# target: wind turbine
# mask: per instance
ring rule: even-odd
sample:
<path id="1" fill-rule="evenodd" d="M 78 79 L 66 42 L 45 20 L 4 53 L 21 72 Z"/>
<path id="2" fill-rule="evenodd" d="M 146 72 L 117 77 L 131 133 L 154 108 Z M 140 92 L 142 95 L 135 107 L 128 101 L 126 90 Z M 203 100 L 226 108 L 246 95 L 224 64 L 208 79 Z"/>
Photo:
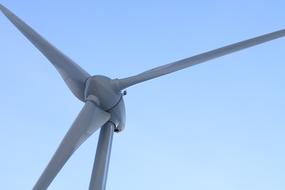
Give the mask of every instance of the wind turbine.
<path id="1" fill-rule="evenodd" d="M 110 157 L 113 134 L 115 132 L 121 132 L 125 126 L 125 109 L 123 95 L 125 94 L 123 90 L 133 85 L 177 71 L 198 64 L 247 48 L 269 41 L 285 36 L 285 30 L 281 30 L 236 43 L 203 53 L 181 60 L 154 68 L 134 76 L 120 79 L 111 79 L 105 76 L 99 75 L 92 76 L 42 37 L 34 30 L 0 3 L 0 9 L 4 14 L 38 49 L 55 67 L 73 94 L 80 100 L 85 103 L 82 109 L 60 144 L 58 148 L 40 177 L 33 188 L 33 190 L 40 190 L 47 189 L 53 180 L 70 157 L 83 142 L 98 129 L 100 129 L 100 134 L 97 147 L 96 155 L 89 188 L 91 190 L 104 190 L 106 185 L 107 176 Z"/>

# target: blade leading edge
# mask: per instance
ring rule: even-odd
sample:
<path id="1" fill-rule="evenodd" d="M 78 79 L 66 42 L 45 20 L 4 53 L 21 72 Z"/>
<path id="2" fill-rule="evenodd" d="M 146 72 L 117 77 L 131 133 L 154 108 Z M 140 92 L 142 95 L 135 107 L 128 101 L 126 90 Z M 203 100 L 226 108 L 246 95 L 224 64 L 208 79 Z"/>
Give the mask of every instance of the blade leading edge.
<path id="1" fill-rule="evenodd" d="M 93 102 L 87 101 L 76 119 L 62 141 L 54 155 L 50 161 L 48 165 L 40 177 L 33 189 L 34 190 L 40 190 L 47 189 L 50 184 L 59 172 L 66 162 L 78 147 L 91 135 L 98 129 L 104 125 L 110 118 L 110 114 L 97 107 Z"/>
<path id="2" fill-rule="evenodd" d="M 31 41 L 38 50 L 42 52 L 43 55 L 54 65 L 69 88 L 76 97 L 82 101 L 84 101 L 84 96 L 85 82 L 90 76 L 89 74 L 73 61 L 61 52 L 46 40 L 34 30 L 4 6 L 0 4 L 0 9 L 4 14 L 22 33 L 27 38 Z"/>
<path id="3" fill-rule="evenodd" d="M 137 75 L 121 79 L 115 79 L 114 81 L 118 89 L 118 90 L 122 90 L 130 86 L 155 78 L 189 67 L 198 64 L 229 54 L 248 48 L 256 45 L 276 39 L 285 36 L 285 29 L 270 33 L 250 39 L 236 43 L 226 46 L 210 51 L 200 54 L 184 59 L 168 64 L 161 66 L 155 68 L 144 72 Z"/>

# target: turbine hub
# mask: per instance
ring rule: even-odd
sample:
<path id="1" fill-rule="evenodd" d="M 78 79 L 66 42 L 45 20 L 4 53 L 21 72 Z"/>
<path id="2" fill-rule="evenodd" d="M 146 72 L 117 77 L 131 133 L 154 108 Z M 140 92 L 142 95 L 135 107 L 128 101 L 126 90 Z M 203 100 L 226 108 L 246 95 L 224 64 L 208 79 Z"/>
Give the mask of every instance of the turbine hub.
<path id="1" fill-rule="evenodd" d="M 113 123 L 115 126 L 115 132 L 119 132 L 123 130 L 125 126 L 125 107 L 121 91 L 117 90 L 116 89 L 114 81 L 106 76 L 97 75 L 89 78 L 86 82 L 85 92 L 84 93 L 85 97 L 85 101 L 91 101 L 98 105 L 101 108 L 112 115 L 109 121 Z"/>
<path id="2" fill-rule="evenodd" d="M 84 96 L 85 94 L 85 100 L 91 99 L 89 98 L 92 97 L 98 105 L 99 106 L 106 111 L 110 110 L 111 109 L 118 104 L 121 98 L 122 98 L 122 94 L 121 92 L 116 90 L 113 84 L 111 79 L 105 76 L 98 75 L 87 78 L 85 90 Z"/>

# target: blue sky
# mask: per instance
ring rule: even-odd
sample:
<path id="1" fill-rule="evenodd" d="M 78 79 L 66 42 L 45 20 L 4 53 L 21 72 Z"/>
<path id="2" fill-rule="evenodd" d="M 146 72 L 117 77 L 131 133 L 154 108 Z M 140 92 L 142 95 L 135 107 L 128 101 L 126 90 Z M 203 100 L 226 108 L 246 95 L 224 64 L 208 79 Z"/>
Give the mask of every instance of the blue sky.
<path id="1" fill-rule="evenodd" d="M 212 190 L 285 190 L 285 153 L 284 149 L 285 139 L 285 92 L 284 88 L 285 56 L 284 52 L 285 38 L 274 41 L 129 88 L 125 98 L 127 113 L 127 125 L 125 131 L 114 136 L 114 141 L 107 187 L 108 190 L 143 190 L 147 189 Z M 42 1 L 28 0 L 24 2 L 13 0 L 1 2 L 9 8 L 85 69 L 92 74 L 103 74 L 113 78 L 125 77 L 164 64 L 225 45 L 269 32 L 285 28 L 284 1 L 278 0 L 227 1 L 223 0 L 209 1 L 169 0 L 119 1 Z M 53 154 L 64 135 L 83 106 L 70 92 L 54 68 L 9 22 L 5 17 L 0 15 L 0 50 L 1 54 L 0 95 L 0 140 L 1 146 L 0 169 L 0 189 L 31 189 Z M 68 189 L 72 190 L 87 189 L 91 172 L 98 137 L 96 133 L 75 153 L 48 189 L 55 190 Z"/>

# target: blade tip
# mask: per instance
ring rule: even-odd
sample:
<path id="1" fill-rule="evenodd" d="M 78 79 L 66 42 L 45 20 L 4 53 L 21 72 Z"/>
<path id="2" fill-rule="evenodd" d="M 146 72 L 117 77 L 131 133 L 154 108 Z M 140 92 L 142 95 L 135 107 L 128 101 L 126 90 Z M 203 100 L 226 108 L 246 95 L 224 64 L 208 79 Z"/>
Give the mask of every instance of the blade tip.
<path id="1" fill-rule="evenodd" d="M 5 6 L 0 3 L 0 9 L 3 13 L 7 8 Z"/>

